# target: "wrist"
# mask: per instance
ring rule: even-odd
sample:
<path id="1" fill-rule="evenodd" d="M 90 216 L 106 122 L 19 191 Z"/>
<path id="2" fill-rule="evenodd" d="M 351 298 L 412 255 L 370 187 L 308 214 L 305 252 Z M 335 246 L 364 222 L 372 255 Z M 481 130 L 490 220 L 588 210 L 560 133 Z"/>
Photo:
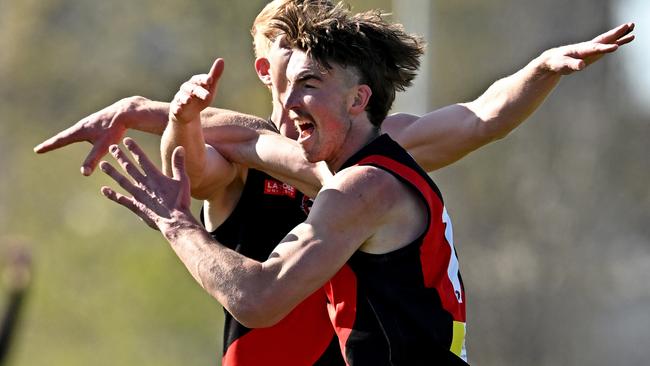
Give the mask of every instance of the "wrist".
<path id="1" fill-rule="evenodd" d="M 143 109 L 147 102 L 150 102 L 150 100 L 144 97 L 140 96 L 130 96 L 122 99 L 118 101 L 119 105 L 119 110 L 117 114 L 120 118 L 116 119 L 120 121 L 125 128 L 130 129 L 136 127 L 136 123 L 141 119 L 136 117 Z"/>
<path id="2" fill-rule="evenodd" d="M 187 126 L 193 124 L 201 125 L 201 120 L 200 115 L 198 115 L 193 118 L 189 119 L 181 118 L 178 116 L 170 112 L 169 115 L 168 120 L 168 124 L 171 124 L 179 126 Z"/>
<path id="3" fill-rule="evenodd" d="M 522 71 L 527 75 L 528 83 L 535 83 L 538 85 L 554 85 L 561 79 L 561 74 L 552 67 L 552 53 L 548 50 L 529 62 Z"/>
<path id="4" fill-rule="evenodd" d="M 540 55 L 532 60 L 527 66 L 533 70 L 533 74 L 540 77 L 544 75 L 553 74 L 554 72 L 550 66 L 550 58 L 549 51 L 545 51 Z"/>
<path id="5" fill-rule="evenodd" d="M 158 225 L 160 230 L 163 235 L 171 244 L 183 236 L 189 235 L 193 233 L 204 232 L 204 227 L 188 212 L 176 211 L 172 213 L 171 218 Z"/>

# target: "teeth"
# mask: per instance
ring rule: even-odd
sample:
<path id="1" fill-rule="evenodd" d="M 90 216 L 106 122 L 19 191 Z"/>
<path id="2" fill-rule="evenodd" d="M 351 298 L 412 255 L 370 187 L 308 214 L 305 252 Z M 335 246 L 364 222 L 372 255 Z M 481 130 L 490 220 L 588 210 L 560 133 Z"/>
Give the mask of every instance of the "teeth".
<path id="1" fill-rule="evenodd" d="M 296 126 L 299 132 L 302 139 L 308 138 L 311 134 L 313 130 L 314 126 L 313 123 L 309 122 L 296 122 Z"/>
<path id="2" fill-rule="evenodd" d="M 298 123 L 297 126 L 299 130 L 303 131 L 305 130 L 313 127 L 313 124 L 308 122 L 304 123 Z"/>

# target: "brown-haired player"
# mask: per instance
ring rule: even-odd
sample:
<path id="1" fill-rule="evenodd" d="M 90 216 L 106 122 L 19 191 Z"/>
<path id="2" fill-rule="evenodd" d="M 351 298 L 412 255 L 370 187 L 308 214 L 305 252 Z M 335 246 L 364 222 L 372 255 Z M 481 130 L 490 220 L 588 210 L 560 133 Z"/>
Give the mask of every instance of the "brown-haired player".
<path id="1" fill-rule="evenodd" d="M 548 51 L 519 72 L 494 84 L 486 93 L 474 102 L 450 106 L 421 117 L 402 114 L 390 116 L 383 122 L 383 129 L 411 151 L 419 162 L 430 171 L 456 160 L 468 152 L 505 134 L 520 123 L 543 99 L 559 80 L 560 74 L 571 70 L 570 65 L 580 59 L 590 62 L 597 57 L 616 48 L 612 43 L 623 44 L 630 40 L 631 25 L 624 25 L 595 39 L 591 42 Z M 233 180 L 214 183 L 214 191 L 206 191 L 215 199 L 206 201 L 213 211 L 206 216 L 215 230 L 219 229 L 225 243 L 246 255 L 262 260 L 269 254 L 276 241 L 271 240 L 265 245 L 249 246 L 250 237 L 232 238 L 232 232 L 264 232 L 268 238 L 285 232 L 305 217 L 300 208 L 303 202 L 299 193 L 254 169 L 248 169 L 239 164 L 231 164 L 239 167 L 239 174 L 230 175 Z M 82 120 L 74 126 L 40 145 L 36 151 L 43 152 L 81 140 L 90 140 L 95 146 L 84 165 L 84 173 L 89 174 L 110 144 L 118 142 L 128 127 L 160 134 L 166 122 L 168 105 L 135 97 L 126 99 Z M 311 335 L 302 335 L 301 330 L 316 332 L 317 326 L 307 327 L 300 321 L 295 321 L 281 333 L 273 333 L 271 328 L 259 329 L 253 332 L 233 321 L 227 325 L 224 364 L 307 364 L 297 355 L 288 354 L 281 346 L 308 354 L 310 347 L 321 350 L 324 343 Z M 295 137 L 296 133 L 277 96 L 286 88 L 283 74 L 288 58 L 275 29 L 268 27 L 268 22 L 287 1 L 272 1 L 259 15 L 253 28 L 257 59 L 255 65 L 261 80 L 272 90 L 274 107 L 271 121 L 283 134 Z M 244 122 L 258 128 L 274 128 L 258 119 L 223 110 L 207 109 L 201 113 L 204 124 L 235 123 Z M 207 140 L 218 129 L 207 129 Z M 294 347 L 292 339 L 303 340 L 299 347 Z M 537 86 L 534 93 L 526 94 L 530 89 L 523 86 Z M 219 190 L 229 193 L 225 200 L 218 194 Z M 504 90 L 508 91 L 509 98 L 501 99 Z M 241 333 L 232 329 L 243 329 L 246 337 L 240 337 Z M 277 208 L 280 201 L 284 202 L 285 210 Z M 333 6 L 329 1 L 319 1 L 326 6 Z M 222 210 L 216 202 L 226 202 Z M 201 179 L 207 187 L 210 179 Z M 278 342 L 287 335 L 286 342 Z M 192 192 L 202 198 L 200 192 Z M 251 207 L 256 202 L 260 205 Z"/>

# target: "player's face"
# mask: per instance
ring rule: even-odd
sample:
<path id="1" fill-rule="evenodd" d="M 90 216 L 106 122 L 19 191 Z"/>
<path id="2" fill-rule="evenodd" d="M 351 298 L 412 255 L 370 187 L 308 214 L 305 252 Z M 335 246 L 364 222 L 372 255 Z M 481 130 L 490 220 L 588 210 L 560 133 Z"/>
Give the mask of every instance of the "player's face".
<path id="1" fill-rule="evenodd" d="M 297 132 L 293 126 L 293 123 L 289 117 L 287 112 L 283 107 L 279 96 L 285 94 L 287 86 L 286 71 L 287 67 L 292 51 L 286 44 L 285 37 L 281 35 L 271 42 L 270 46 L 265 54 L 256 61 L 256 68 L 259 76 L 263 83 L 267 85 L 271 91 L 273 102 L 273 110 L 272 117 L 274 122 L 282 134 L 293 139 L 297 138 Z"/>
<path id="2" fill-rule="evenodd" d="M 331 69 L 325 68 L 302 51 L 292 50 L 286 71 L 286 86 L 284 91 L 280 93 L 280 97 L 286 110 L 299 131 L 298 141 L 301 145 L 307 159 L 312 162 L 325 160 L 330 165 L 343 162 L 341 160 L 344 155 L 343 147 L 349 135 L 352 125 L 349 109 L 354 99 L 356 75 L 334 63 Z"/>

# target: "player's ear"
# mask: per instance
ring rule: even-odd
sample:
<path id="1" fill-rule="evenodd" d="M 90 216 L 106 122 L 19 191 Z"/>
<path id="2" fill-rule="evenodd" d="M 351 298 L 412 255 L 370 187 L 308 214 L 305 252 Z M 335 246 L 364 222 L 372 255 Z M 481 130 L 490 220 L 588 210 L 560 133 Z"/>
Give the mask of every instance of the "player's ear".
<path id="1" fill-rule="evenodd" d="M 357 114 L 362 113 L 365 111 L 370 99 L 371 95 L 372 95 L 372 91 L 369 86 L 365 84 L 361 84 L 356 87 L 352 102 L 350 108 L 350 114 Z"/>
<path id="2" fill-rule="evenodd" d="M 259 79 L 267 86 L 270 87 L 272 84 L 270 73 L 270 64 L 269 60 L 265 57 L 260 57 L 255 60 L 255 69 Z"/>

